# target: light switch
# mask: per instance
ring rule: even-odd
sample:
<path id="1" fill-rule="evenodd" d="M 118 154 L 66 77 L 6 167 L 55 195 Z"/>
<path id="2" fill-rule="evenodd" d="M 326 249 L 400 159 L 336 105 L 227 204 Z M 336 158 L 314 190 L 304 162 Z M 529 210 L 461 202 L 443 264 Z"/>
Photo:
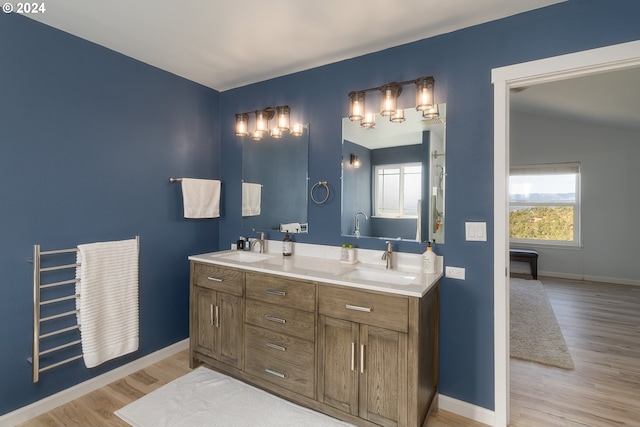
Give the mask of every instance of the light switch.
<path id="1" fill-rule="evenodd" d="M 466 241 L 487 241 L 486 230 L 486 222 L 465 222 L 466 236 Z"/>

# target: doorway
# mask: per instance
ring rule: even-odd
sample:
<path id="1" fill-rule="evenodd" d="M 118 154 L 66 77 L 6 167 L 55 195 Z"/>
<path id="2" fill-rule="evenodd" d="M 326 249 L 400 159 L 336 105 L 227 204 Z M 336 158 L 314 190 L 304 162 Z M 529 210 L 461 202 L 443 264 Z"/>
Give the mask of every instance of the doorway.
<path id="1" fill-rule="evenodd" d="M 640 66 L 640 41 L 632 42 L 503 67 L 492 70 L 492 81 L 494 85 L 494 352 L 495 426 L 508 427 L 509 419 L 509 291 L 508 282 L 509 272 L 508 191 L 509 161 L 509 122 L 510 90 L 569 78 Z"/>

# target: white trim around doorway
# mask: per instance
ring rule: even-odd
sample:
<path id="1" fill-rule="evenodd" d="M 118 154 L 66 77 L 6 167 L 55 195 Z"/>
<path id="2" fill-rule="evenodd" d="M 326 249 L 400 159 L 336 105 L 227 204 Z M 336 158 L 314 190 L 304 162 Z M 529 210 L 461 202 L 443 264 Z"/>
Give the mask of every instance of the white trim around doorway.
<path id="1" fill-rule="evenodd" d="M 630 42 L 498 68 L 492 70 L 492 82 L 494 86 L 494 379 L 495 401 L 495 427 L 507 427 L 509 422 L 509 306 L 508 279 L 509 274 L 508 253 L 508 194 L 509 148 L 509 93 L 510 89 L 603 72 L 640 66 L 640 40 Z"/>

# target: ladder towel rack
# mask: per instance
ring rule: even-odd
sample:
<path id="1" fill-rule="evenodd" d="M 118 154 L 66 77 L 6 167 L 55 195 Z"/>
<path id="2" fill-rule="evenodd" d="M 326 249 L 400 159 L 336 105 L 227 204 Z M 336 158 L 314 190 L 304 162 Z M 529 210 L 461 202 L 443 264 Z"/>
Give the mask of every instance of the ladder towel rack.
<path id="1" fill-rule="evenodd" d="M 63 275 L 65 270 L 74 270 L 79 267 L 79 263 L 68 263 L 68 256 L 64 264 L 42 267 L 42 258 L 53 255 L 73 254 L 78 252 L 78 248 L 42 251 L 39 245 L 34 245 L 33 262 L 33 354 L 28 360 L 32 365 L 32 382 L 36 384 L 39 380 L 40 373 L 79 359 L 83 357 L 82 353 L 73 355 L 42 367 L 41 356 L 50 355 L 65 349 L 80 345 L 79 333 L 80 325 L 75 321 L 76 325 L 68 326 L 42 333 L 42 324 L 55 320 L 78 314 L 78 309 L 54 312 L 58 305 L 64 306 L 64 302 L 68 302 L 80 298 L 75 287 L 65 286 L 79 283 L 80 277 L 55 281 L 42 284 L 42 273 L 59 271 Z M 70 336 L 70 340 L 41 351 L 41 341 L 63 334 Z M 42 290 L 54 290 L 58 288 L 58 295 L 52 298 L 42 299 Z M 40 316 L 42 307 L 47 307 L 48 311 L 53 311 L 44 317 Z M 139 245 L 139 236 L 135 237 Z M 78 331 L 74 337 L 72 333 Z M 66 274 L 71 275 L 71 271 Z"/>

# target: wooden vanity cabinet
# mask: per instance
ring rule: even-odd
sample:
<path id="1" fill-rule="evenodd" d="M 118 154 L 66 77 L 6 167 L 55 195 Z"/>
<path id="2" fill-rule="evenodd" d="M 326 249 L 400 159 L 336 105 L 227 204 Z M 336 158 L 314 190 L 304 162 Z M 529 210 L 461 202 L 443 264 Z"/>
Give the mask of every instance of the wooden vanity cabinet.
<path id="1" fill-rule="evenodd" d="M 245 323 L 246 372 L 274 384 L 312 399 L 315 397 L 315 375 L 316 287 L 315 283 L 259 274 L 247 273 L 246 279 L 247 285 Z"/>
<path id="2" fill-rule="evenodd" d="M 205 356 L 239 369 L 244 368 L 244 342 L 243 338 L 244 298 L 244 272 L 236 270 L 191 262 L 190 325 L 190 364 L 192 368 L 200 355 Z"/>
<path id="3" fill-rule="evenodd" d="M 422 298 L 407 297 L 328 285 L 318 285 L 318 378 L 317 399 L 322 403 L 382 426 L 420 426 L 424 422 L 436 392 L 437 354 L 437 310 L 437 286 Z"/>
<path id="4" fill-rule="evenodd" d="M 419 427 L 424 425 L 430 410 L 434 407 L 437 389 L 438 349 L 438 298 L 439 286 L 436 282 L 422 298 L 367 290 L 226 267 L 191 261 L 191 339 L 190 344 L 191 366 L 202 362 L 219 371 L 310 408 L 359 426 Z"/>

